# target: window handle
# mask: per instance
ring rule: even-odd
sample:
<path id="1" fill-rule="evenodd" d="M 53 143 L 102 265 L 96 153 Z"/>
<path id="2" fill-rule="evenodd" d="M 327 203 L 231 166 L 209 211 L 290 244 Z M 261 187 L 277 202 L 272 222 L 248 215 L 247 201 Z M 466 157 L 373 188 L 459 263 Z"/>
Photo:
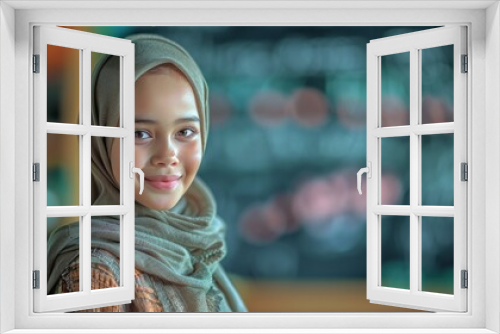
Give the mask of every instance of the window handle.
<path id="1" fill-rule="evenodd" d="M 139 174 L 140 178 L 140 190 L 139 194 L 141 194 L 143 193 L 144 185 L 144 175 L 143 171 L 139 168 L 133 166 L 133 162 L 132 161 L 129 163 L 130 177 L 132 180 L 134 177 L 134 173 L 135 173 Z"/>
<path id="2" fill-rule="evenodd" d="M 367 178 L 371 178 L 371 162 L 367 162 L 368 166 L 359 170 L 357 174 L 357 187 L 359 194 L 362 194 L 361 187 L 361 178 L 363 173 L 367 173 Z"/>

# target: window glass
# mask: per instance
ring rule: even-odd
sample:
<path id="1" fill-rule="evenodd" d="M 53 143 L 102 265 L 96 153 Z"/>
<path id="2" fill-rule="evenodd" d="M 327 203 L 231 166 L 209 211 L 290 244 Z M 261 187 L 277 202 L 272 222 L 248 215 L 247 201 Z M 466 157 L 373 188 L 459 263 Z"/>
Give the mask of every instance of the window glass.
<path id="1" fill-rule="evenodd" d="M 80 50 L 52 45 L 47 45 L 47 121 L 51 122 L 75 124 L 81 124 L 79 113 L 80 109 L 80 102 L 79 98 L 80 92 Z"/>
<path id="2" fill-rule="evenodd" d="M 405 136 L 401 137 L 381 138 L 381 145 L 382 156 L 381 163 L 381 175 L 380 184 L 381 192 L 380 205 L 409 205 L 410 179 L 410 137 Z"/>
<path id="3" fill-rule="evenodd" d="M 382 56 L 381 59 L 381 127 L 409 125 L 410 81 L 410 52 L 406 52 L 397 54 Z"/>
<path id="4" fill-rule="evenodd" d="M 94 103 L 100 108 L 113 108 L 113 111 L 108 111 L 120 115 L 121 113 L 120 109 L 122 101 L 120 95 L 119 87 L 120 77 L 120 57 L 96 52 L 91 52 L 91 66 L 92 74 L 97 82 L 98 89 L 96 90 Z M 107 126 L 112 127 L 119 127 L 121 118 L 117 117 L 114 124 L 102 123 L 106 120 L 97 120 L 92 117 L 91 120 L 91 125 Z M 105 77 L 99 70 L 104 62 L 111 64 L 106 66 L 106 70 Z M 106 96 L 99 96 L 97 92 L 102 92 Z M 103 76 L 104 77 L 106 78 L 104 82 Z"/>
<path id="5" fill-rule="evenodd" d="M 91 271 L 91 289 L 96 290 L 112 288 L 120 286 L 120 246 L 120 242 L 121 216 L 110 215 L 108 216 L 92 216 L 91 223 L 91 254 L 92 258 Z"/>
<path id="6" fill-rule="evenodd" d="M 121 205 L 121 189 L 120 184 L 121 180 L 122 142 L 121 138 L 92 136 L 91 141 L 91 149 L 92 163 L 94 169 L 91 182 L 92 205 Z M 103 179 L 110 180 L 103 185 L 99 180 Z"/>
<path id="7" fill-rule="evenodd" d="M 421 59 L 422 105 L 422 124 L 449 122 L 453 122 L 454 118 L 453 106 L 454 96 L 453 45 L 449 45 L 433 48 L 421 49 Z"/>
<path id="8" fill-rule="evenodd" d="M 454 219 L 451 217 L 422 217 L 421 239 L 422 255 L 422 291 L 450 294 L 454 293 L 453 285 L 454 273 Z"/>
<path id="9" fill-rule="evenodd" d="M 410 216 L 381 216 L 382 229 L 381 246 L 382 250 L 381 257 L 381 286 L 408 290 L 410 287 Z"/>
<path id="10" fill-rule="evenodd" d="M 422 205 L 429 205 L 450 206 L 454 206 L 454 133 L 444 134 L 427 135 L 421 136 L 421 149 L 422 169 L 421 173 L 422 177 Z"/>
<path id="11" fill-rule="evenodd" d="M 80 136 L 74 135 L 52 134 L 47 134 L 47 206 L 76 206 L 80 205 L 80 154 Z"/>
<path id="12" fill-rule="evenodd" d="M 72 243 L 71 249 L 77 253 L 81 250 L 79 241 L 80 233 L 80 217 L 47 217 L 47 257 L 48 271 L 47 282 L 49 286 L 47 293 L 49 295 L 74 292 L 80 291 L 79 282 L 80 263 L 74 260 L 69 268 L 62 268 L 50 250 L 56 249 L 62 244 L 68 242 Z M 54 280 L 50 273 L 56 273 L 63 279 L 58 279 Z"/>

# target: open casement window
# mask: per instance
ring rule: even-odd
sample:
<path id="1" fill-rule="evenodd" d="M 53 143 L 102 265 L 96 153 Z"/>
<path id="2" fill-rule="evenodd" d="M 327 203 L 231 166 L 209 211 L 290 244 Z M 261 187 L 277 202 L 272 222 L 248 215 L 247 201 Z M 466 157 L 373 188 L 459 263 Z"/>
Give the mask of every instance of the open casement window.
<path id="1" fill-rule="evenodd" d="M 135 178 L 131 170 L 134 166 L 134 46 L 130 41 L 56 27 L 39 26 L 34 29 L 34 55 L 33 59 L 34 105 L 34 250 L 33 287 L 35 312 L 68 311 L 128 303 L 134 298 L 134 196 Z M 119 58 L 117 73 L 120 89 L 119 99 L 120 121 L 115 127 L 95 126 L 91 116 L 91 59 L 99 53 Z M 117 138 L 120 143 L 120 201 L 115 205 L 96 206 L 91 204 L 91 142 L 94 137 Z M 98 289 L 91 284 L 91 266 L 92 220 L 97 217 L 116 217 L 120 223 L 120 239 L 117 243 L 120 253 L 120 266 L 117 270 L 117 287 Z M 79 277 L 73 278 L 80 287 L 67 293 L 55 292 L 53 288 L 48 289 L 48 276 L 52 268 L 48 268 L 48 258 L 54 258 L 48 251 L 48 236 L 55 226 L 68 224 L 68 238 L 74 239 L 74 248 L 78 257 Z M 74 70 L 64 72 L 72 76 L 72 90 L 64 86 L 64 94 L 60 94 L 56 103 L 51 102 L 54 90 L 51 84 L 58 61 L 57 56 L 60 51 L 74 56 Z M 50 192 L 62 185 L 71 184 L 72 196 L 67 196 L 57 204 L 52 202 Z M 47 164 L 59 164 L 65 172 L 66 178 L 48 171 Z M 62 115 L 73 114 L 74 118 L 58 119 L 53 117 L 55 108 L 72 109 L 60 111 Z M 74 94 L 73 99 L 80 102 L 71 106 L 61 102 L 69 94 Z M 69 230 L 69 224 L 78 228 Z"/>
<path id="2" fill-rule="evenodd" d="M 466 120 L 467 98 L 466 27 L 451 26 L 374 40 L 367 45 L 367 287 L 367 297 L 370 302 L 424 310 L 466 312 L 467 291 L 464 278 L 467 273 L 467 231 L 466 227 L 467 179 L 466 165 L 467 161 Z M 426 248 L 432 242 L 446 242 L 450 245 L 448 254 L 439 254 L 450 263 L 444 288 L 429 284 L 429 280 L 442 264 L 426 256 Z M 408 182 L 409 188 L 398 205 L 389 205 L 382 180 L 384 172 L 406 169 L 399 177 Z M 406 246 L 407 253 L 388 256 L 384 248 L 395 242 Z M 446 76 L 449 80 L 448 87 L 436 86 L 433 81 L 433 76 Z M 453 71 L 440 71 L 439 62 L 451 62 Z M 432 100 L 437 96 L 449 102 L 446 108 Z M 433 196 L 445 192 L 449 196 Z M 396 94 L 400 104 L 393 102 Z"/>

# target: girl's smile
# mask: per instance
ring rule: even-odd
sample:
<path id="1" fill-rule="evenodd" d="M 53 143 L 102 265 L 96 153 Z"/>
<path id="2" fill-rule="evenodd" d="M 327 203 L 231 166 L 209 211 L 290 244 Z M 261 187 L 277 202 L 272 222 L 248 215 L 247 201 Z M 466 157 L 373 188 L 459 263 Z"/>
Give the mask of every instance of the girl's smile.
<path id="1" fill-rule="evenodd" d="M 145 181 L 150 183 L 151 186 L 160 190 L 171 190 L 177 187 L 180 182 L 179 179 L 180 181 L 181 176 L 179 175 L 161 175 L 157 176 L 147 176 L 145 177 Z"/>

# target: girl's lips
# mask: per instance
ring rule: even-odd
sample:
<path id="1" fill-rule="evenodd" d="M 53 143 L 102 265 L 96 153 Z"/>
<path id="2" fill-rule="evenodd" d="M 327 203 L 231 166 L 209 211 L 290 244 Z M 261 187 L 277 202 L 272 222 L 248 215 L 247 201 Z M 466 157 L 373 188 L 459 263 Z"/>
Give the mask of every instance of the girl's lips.
<path id="1" fill-rule="evenodd" d="M 157 189 L 164 190 L 169 190 L 173 189 L 179 184 L 181 176 L 176 176 L 170 175 L 172 176 L 157 176 L 147 177 L 146 180 L 151 186 Z"/>

